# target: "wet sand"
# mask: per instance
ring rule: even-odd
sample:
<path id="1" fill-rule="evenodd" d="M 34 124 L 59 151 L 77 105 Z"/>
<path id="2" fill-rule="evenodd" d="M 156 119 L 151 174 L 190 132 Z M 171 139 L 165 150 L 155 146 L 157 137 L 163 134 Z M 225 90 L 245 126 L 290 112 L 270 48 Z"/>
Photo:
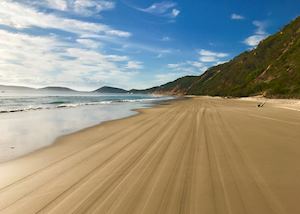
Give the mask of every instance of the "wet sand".
<path id="1" fill-rule="evenodd" d="M 0 213 L 101 213 L 140 214 L 155 213 L 232 214 L 277 214 L 281 213 L 292 214 L 300 214 L 300 112 L 275 106 L 270 104 L 258 109 L 255 101 L 249 101 L 202 97 L 196 97 L 160 105 L 153 108 L 141 110 L 141 114 L 124 119 L 104 123 L 61 138 L 52 146 L 15 160 L 0 164 Z"/>

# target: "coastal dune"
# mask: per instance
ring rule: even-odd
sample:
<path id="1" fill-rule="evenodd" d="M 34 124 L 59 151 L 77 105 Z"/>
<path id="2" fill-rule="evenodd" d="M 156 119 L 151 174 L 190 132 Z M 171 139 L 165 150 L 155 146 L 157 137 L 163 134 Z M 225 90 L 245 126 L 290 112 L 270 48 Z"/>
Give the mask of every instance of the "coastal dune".
<path id="1" fill-rule="evenodd" d="M 60 138 L 53 145 L 12 161 L 0 164 L 0 213 L 87 213 L 154 214 L 158 213 L 225 214 L 295 214 L 300 213 L 300 113 L 289 109 L 279 108 L 268 103 L 262 108 L 257 108 L 257 103 L 253 101 L 204 97 L 195 97 L 161 104 L 153 108 L 140 110 L 140 114 L 128 118 L 104 123 Z"/>

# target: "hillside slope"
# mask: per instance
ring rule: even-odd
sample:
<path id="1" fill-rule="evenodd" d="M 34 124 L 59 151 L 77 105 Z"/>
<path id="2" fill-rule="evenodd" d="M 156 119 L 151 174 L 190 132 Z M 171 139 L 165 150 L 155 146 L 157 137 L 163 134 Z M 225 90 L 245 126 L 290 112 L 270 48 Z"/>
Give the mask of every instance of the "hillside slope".
<path id="1" fill-rule="evenodd" d="M 103 93 L 127 93 L 129 92 L 123 89 L 119 88 L 117 88 L 108 86 L 104 86 L 92 92 Z"/>
<path id="2" fill-rule="evenodd" d="M 185 76 L 187 77 L 183 77 L 171 82 L 165 84 L 160 86 L 142 90 L 133 89 L 129 91 L 132 93 L 147 93 L 166 94 L 181 94 L 179 95 L 187 94 L 192 85 L 199 77 L 197 76 Z"/>
<path id="3" fill-rule="evenodd" d="M 37 89 L 41 91 L 57 92 L 79 92 L 70 88 L 57 86 L 49 86 L 47 87 Z"/>
<path id="4" fill-rule="evenodd" d="M 249 51 L 243 53 L 226 63 L 208 69 L 203 75 L 196 77 L 186 76 L 156 88 L 155 92 L 171 93 L 176 94 L 206 95 L 221 96 L 240 96 L 263 95 L 270 97 L 300 97 L 300 16 L 279 32 L 269 37 L 260 43 L 256 49 Z"/>

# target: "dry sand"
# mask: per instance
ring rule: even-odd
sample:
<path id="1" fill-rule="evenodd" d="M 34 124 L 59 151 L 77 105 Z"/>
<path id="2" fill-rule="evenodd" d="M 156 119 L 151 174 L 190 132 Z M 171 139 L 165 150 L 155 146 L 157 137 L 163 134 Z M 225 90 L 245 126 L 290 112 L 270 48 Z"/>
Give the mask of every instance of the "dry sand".
<path id="1" fill-rule="evenodd" d="M 250 101 L 254 101 L 258 103 L 266 103 L 267 105 L 279 108 L 283 108 L 298 111 L 300 111 L 300 100 L 298 99 L 273 99 L 265 98 L 261 96 L 258 96 L 254 97 L 250 97 L 240 98 L 240 100 Z"/>
<path id="2" fill-rule="evenodd" d="M 27 156 L 0 165 L 0 213 L 101 213 L 140 214 L 155 213 L 232 214 L 296 214 L 300 213 L 300 112 L 267 105 L 262 108 L 256 108 L 256 102 L 216 98 L 201 97 L 173 102 L 142 111 L 142 114 L 125 119 L 105 123 L 62 138 L 52 146 L 33 153 Z"/>

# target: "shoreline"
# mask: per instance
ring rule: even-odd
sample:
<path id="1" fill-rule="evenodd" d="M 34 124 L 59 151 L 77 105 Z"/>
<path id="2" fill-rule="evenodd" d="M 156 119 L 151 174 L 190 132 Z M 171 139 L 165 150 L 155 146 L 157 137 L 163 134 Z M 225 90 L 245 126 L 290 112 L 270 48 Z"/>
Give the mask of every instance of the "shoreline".
<path id="1" fill-rule="evenodd" d="M 261 103 L 265 102 L 268 105 L 279 108 L 296 111 L 300 111 L 300 99 L 276 99 L 263 97 L 259 96 L 247 97 L 234 98 L 230 98 L 215 96 L 204 96 L 188 95 L 186 96 L 178 96 L 173 99 L 163 100 L 159 100 L 147 105 L 146 104 L 138 108 L 129 109 L 134 113 L 123 117 L 101 121 L 98 123 L 81 128 L 78 130 L 73 131 L 69 133 L 63 134 L 55 138 L 50 144 L 37 149 L 35 149 L 22 155 L 18 156 L 14 158 L 9 158 L 8 160 L 0 161 L 0 164 L 15 160 L 39 151 L 47 148 L 57 143 L 60 139 L 73 134 L 84 131 L 88 129 L 92 129 L 93 128 L 109 122 L 112 122 L 125 119 L 136 116 L 143 113 L 144 109 L 154 108 L 157 106 L 166 104 L 178 101 L 187 99 L 200 98 L 226 99 L 232 100 L 236 100 Z M 20 112 L 15 112 L 18 113 Z"/>
<path id="2" fill-rule="evenodd" d="M 0 164 L 0 212 L 9 213 L 27 212 L 34 213 L 38 211 L 55 213 L 66 212 L 82 213 L 86 212 L 105 213 L 109 210 L 113 213 L 153 213 L 157 212 L 168 213 L 199 213 L 214 214 L 216 209 L 221 210 L 228 209 L 227 202 L 234 213 L 296 213 L 300 211 L 297 200 L 300 196 L 300 182 L 298 178 L 300 155 L 300 145 L 297 141 L 300 137 L 298 130 L 300 123 L 299 112 L 278 108 L 269 104 L 259 111 L 254 102 L 246 102 L 242 100 L 205 97 L 186 98 L 168 101 L 150 108 L 137 110 L 138 114 L 126 118 L 110 121 L 61 137 L 51 146 L 14 160 Z"/>
<path id="3" fill-rule="evenodd" d="M 0 128 L 2 131 L 0 138 L 0 163 L 9 161 L 25 155 L 42 148 L 51 146 L 59 137 L 74 133 L 82 129 L 101 124 L 103 122 L 122 118 L 126 118 L 137 113 L 135 109 L 147 108 L 160 102 L 158 101 L 146 101 L 144 102 L 134 102 L 116 103 L 101 105 L 94 105 L 80 106 L 76 108 L 68 108 L 44 109 L 36 111 L 20 112 L 4 114 L 0 114 Z"/>
<path id="4" fill-rule="evenodd" d="M 82 132 L 89 129 L 99 126 L 106 123 L 120 120 L 125 119 L 136 116 L 136 115 L 141 114 L 143 109 L 153 108 L 158 105 L 164 105 L 165 103 L 172 102 L 176 100 L 186 99 L 187 98 L 182 98 L 176 97 L 178 98 L 164 100 L 160 100 L 154 101 L 151 103 L 146 103 L 142 104 L 137 108 L 132 108 L 130 109 L 128 114 L 124 116 L 121 116 L 116 118 L 105 120 L 103 121 L 99 119 L 99 121 L 94 124 L 88 125 L 77 130 L 72 131 L 65 134 L 62 134 L 58 136 L 52 140 L 47 144 L 36 149 L 33 149 L 29 151 L 24 154 L 19 155 L 15 157 L 10 157 L 5 160 L 1 161 L 0 160 L 0 164 L 1 164 L 21 158 L 22 158 L 33 153 L 38 152 L 41 150 L 46 149 L 57 143 L 61 139 L 67 136 L 72 135 L 78 132 Z M 54 111 L 58 111 L 63 110 L 67 111 L 70 110 L 70 109 L 51 109 Z M 15 112 L 18 114 L 24 114 L 29 113 L 27 112 Z M 44 109 L 40 111 L 48 111 L 48 109 Z M 75 110 L 75 108 L 70 108 L 72 109 L 71 110 Z M 94 107 L 92 106 L 86 106 L 89 107 Z M 30 113 L 34 113 L 35 112 L 28 112 Z M 1 151 L 4 152 L 6 151 Z"/>
<path id="5" fill-rule="evenodd" d="M 300 99 L 275 99 L 263 97 L 258 97 L 256 96 L 252 97 L 230 98 L 215 96 L 200 96 L 188 95 L 186 96 L 179 96 L 173 99 L 169 100 L 162 100 L 156 101 L 151 104 L 147 104 L 147 106 L 143 106 L 139 108 L 134 108 L 130 110 L 133 114 L 128 115 L 124 117 L 102 121 L 96 124 L 85 127 L 79 129 L 66 134 L 63 134 L 55 138 L 50 144 L 37 149 L 31 151 L 23 155 L 18 156 L 15 158 L 9 159 L 4 161 L 0 161 L 0 165 L 1 164 L 21 158 L 25 157 L 32 154 L 48 148 L 58 143 L 64 138 L 71 135 L 89 130 L 108 123 L 126 119 L 137 116 L 146 112 L 143 110 L 158 107 L 161 105 L 171 104 L 175 102 L 188 99 L 201 98 L 223 99 L 236 100 L 261 103 L 261 102 L 265 102 L 269 105 L 279 108 L 296 111 L 300 111 Z"/>

